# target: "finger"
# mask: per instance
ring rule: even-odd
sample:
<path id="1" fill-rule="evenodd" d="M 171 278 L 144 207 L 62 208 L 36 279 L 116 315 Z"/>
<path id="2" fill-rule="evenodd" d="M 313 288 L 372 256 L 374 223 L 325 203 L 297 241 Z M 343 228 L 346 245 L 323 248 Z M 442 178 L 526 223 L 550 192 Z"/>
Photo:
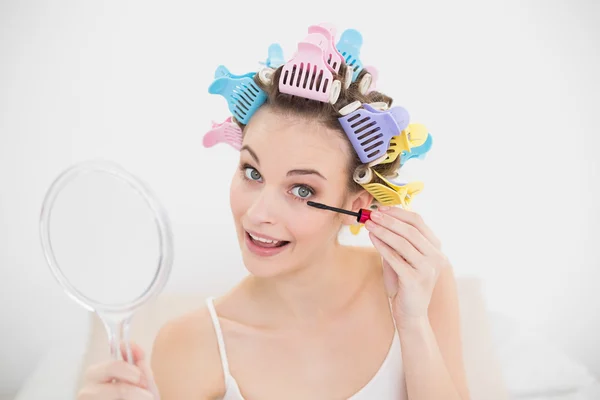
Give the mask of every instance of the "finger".
<path id="1" fill-rule="evenodd" d="M 107 391 L 107 396 L 115 396 L 114 398 L 119 400 L 123 399 L 130 400 L 154 400 L 154 395 L 149 391 L 145 389 L 135 386 L 124 383 L 114 383 L 116 384 L 105 385 L 110 387 Z"/>
<path id="2" fill-rule="evenodd" d="M 140 346 L 133 342 L 130 342 L 129 345 L 133 359 L 133 363 L 137 365 L 140 361 L 145 359 L 145 352 Z M 122 356 L 123 356 L 123 360 L 127 358 L 127 347 L 126 343 L 122 342 L 120 347 Z"/>
<path id="3" fill-rule="evenodd" d="M 366 229 L 374 234 L 379 239 L 386 244 L 411 265 L 412 267 L 417 268 L 418 264 L 424 257 L 408 240 L 371 220 L 367 220 L 365 224 Z"/>
<path id="4" fill-rule="evenodd" d="M 151 391 L 156 389 L 156 384 L 155 384 L 152 371 L 145 353 L 141 346 L 133 342 L 130 342 L 130 346 L 131 352 L 135 366 L 139 368 L 141 372 L 141 377 L 139 386 L 151 390 Z M 125 343 L 121 343 L 121 351 L 125 359 L 126 356 L 127 349 Z"/>
<path id="5" fill-rule="evenodd" d="M 397 252 L 385 243 L 372 233 L 370 231 L 369 237 L 375 247 L 381 255 L 387 262 L 393 270 L 399 279 L 405 281 L 410 278 L 410 274 L 413 269 Z M 389 270 L 388 275 L 389 277 Z"/>
<path id="6" fill-rule="evenodd" d="M 120 361 L 114 360 L 89 367 L 86 373 L 85 380 L 90 383 L 107 383 L 111 382 L 115 379 L 119 381 L 129 383 L 135 385 L 140 385 L 142 377 L 142 372 L 138 367 L 129 364 L 125 361 Z"/>
<path id="7" fill-rule="evenodd" d="M 397 207 L 382 206 L 377 209 L 385 214 L 388 214 L 409 224 L 417 229 L 436 249 L 441 250 L 441 242 L 430 228 L 424 221 L 421 215 L 413 211 L 407 210 Z"/>
<path id="8" fill-rule="evenodd" d="M 140 346 L 134 343 L 131 343 L 131 347 L 133 355 L 134 361 L 141 370 L 143 376 L 142 381 L 146 384 L 145 387 L 155 394 L 158 394 L 158 388 L 154 379 L 153 372 L 151 368 L 149 360 L 144 351 Z"/>
<path id="9" fill-rule="evenodd" d="M 110 383 L 89 385 L 84 388 L 78 393 L 77 400 L 146 400 L 154 400 L 153 394 L 147 390 L 125 383 L 119 382 L 117 383 Z"/>
<path id="10" fill-rule="evenodd" d="M 378 224 L 403 237 L 411 243 L 418 251 L 424 255 L 430 255 L 438 251 L 434 246 L 421 232 L 421 231 L 414 226 L 400 219 L 396 216 L 390 213 L 384 213 L 376 211 L 371 213 L 371 219 Z"/>

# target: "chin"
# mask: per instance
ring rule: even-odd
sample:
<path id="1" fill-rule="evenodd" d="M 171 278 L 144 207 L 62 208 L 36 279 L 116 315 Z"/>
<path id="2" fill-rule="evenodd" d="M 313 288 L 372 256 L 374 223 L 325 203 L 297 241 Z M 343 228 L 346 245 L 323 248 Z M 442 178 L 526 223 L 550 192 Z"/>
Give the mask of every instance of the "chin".
<path id="1" fill-rule="evenodd" d="M 288 274 L 290 272 L 294 269 L 290 261 L 290 257 L 282 257 L 266 258 L 257 256 L 246 249 L 242 249 L 242 260 L 247 271 L 255 277 L 264 278 L 271 278 Z"/>
<path id="2" fill-rule="evenodd" d="M 273 278 L 285 275 L 287 269 L 281 268 L 281 264 L 271 263 L 266 262 L 245 257 L 243 257 L 244 265 L 249 274 L 257 278 Z"/>
<path id="3" fill-rule="evenodd" d="M 270 256 L 258 255 L 250 251 L 243 243 L 242 256 L 245 266 L 249 273 L 257 277 L 267 278 L 284 275 L 290 272 L 294 269 L 293 264 L 293 256 L 290 254 L 293 246 L 288 245 L 288 248 L 276 255 Z"/>

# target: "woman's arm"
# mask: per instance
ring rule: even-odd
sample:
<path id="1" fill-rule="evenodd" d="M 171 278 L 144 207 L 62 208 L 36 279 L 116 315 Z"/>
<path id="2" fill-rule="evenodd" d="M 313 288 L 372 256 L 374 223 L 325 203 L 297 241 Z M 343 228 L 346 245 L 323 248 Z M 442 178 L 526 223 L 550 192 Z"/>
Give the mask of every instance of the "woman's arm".
<path id="1" fill-rule="evenodd" d="M 456 284 L 452 268 L 445 268 L 440 274 L 434 290 L 429 308 L 428 317 L 419 317 L 411 320 L 404 318 L 398 328 L 402 349 L 403 361 L 408 394 L 411 400 L 432 399 L 452 399 L 469 400 L 470 396 L 463 362 L 458 299 Z"/>
<path id="2" fill-rule="evenodd" d="M 365 224 L 370 238 L 382 259 L 384 283 L 391 300 L 394 317 L 402 345 L 404 372 L 408 394 L 411 400 L 469 400 L 469 396 L 462 359 L 462 350 L 460 340 L 460 323 L 456 283 L 450 263 L 441 250 L 440 241 L 417 213 L 393 207 L 380 207 Z"/>

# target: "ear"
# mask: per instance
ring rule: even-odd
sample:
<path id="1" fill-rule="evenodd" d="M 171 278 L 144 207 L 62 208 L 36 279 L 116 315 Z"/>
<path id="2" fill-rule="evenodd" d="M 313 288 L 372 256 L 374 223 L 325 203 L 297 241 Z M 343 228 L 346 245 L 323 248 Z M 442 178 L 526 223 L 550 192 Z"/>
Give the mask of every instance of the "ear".
<path id="1" fill-rule="evenodd" d="M 345 205 L 352 211 L 357 212 L 361 209 L 369 209 L 373 201 L 373 197 L 367 190 L 362 190 L 356 194 L 350 196 Z M 345 215 L 342 223 L 345 225 L 352 225 L 357 224 L 356 217 L 350 216 Z"/>

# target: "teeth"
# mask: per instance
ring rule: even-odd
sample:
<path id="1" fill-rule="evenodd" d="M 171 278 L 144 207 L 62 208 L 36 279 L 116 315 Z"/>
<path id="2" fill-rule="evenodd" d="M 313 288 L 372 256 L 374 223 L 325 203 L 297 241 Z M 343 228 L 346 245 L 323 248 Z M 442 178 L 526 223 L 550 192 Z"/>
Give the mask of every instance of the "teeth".
<path id="1" fill-rule="evenodd" d="M 255 240 L 261 242 L 269 244 L 279 243 L 281 241 L 275 240 L 270 240 L 263 238 L 255 236 L 249 233 L 250 237 Z"/>

